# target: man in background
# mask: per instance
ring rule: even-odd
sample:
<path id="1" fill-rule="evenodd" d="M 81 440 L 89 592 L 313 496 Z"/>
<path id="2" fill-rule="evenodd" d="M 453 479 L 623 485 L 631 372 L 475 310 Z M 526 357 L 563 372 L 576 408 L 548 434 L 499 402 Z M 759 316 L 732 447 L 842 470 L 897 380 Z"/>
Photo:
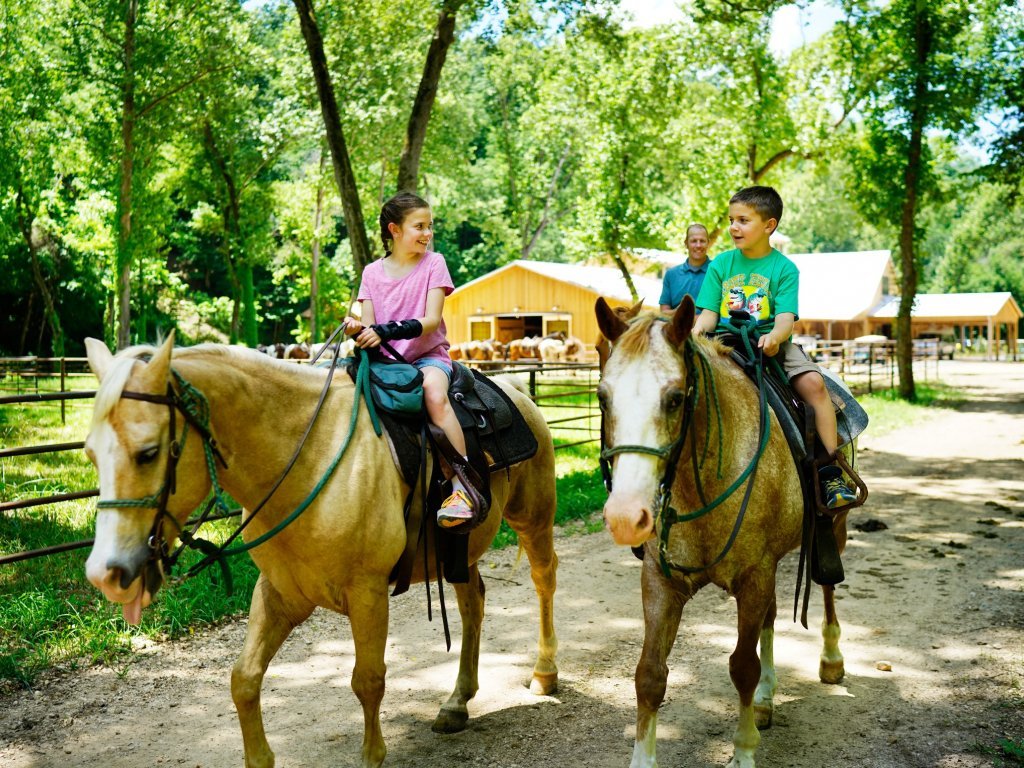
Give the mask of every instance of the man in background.
<path id="1" fill-rule="evenodd" d="M 686 245 L 688 256 L 686 261 L 667 270 L 664 277 L 659 309 L 664 313 L 673 312 L 687 293 L 696 301 L 708 267 L 707 251 L 709 244 L 709 233 L 703 224 L 692 224 L 687 228 Z"/>

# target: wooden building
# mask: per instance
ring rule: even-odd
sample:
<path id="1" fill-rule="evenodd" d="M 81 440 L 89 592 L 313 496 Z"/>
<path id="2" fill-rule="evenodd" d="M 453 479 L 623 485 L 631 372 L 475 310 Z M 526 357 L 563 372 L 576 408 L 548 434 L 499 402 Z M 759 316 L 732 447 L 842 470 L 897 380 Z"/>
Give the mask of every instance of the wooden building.
<path id="1" fill-rule="evenodd" d="M 1020 322 L 1024 314 L 1010 292 L 985 293 L 917 294 L 911 320 L 914 338 L 926 333 L 959 338 L 963 349 L 977 346 L 983 340 L 986 357 L 998 359 L 1001 344 L 1007 345 L 1007 358 L 1018 359 L 1018 331 Z M 878 328 L 885 328 L 895 324 L 899 303 L 898 297 L 892 297 L 872 311 L 871 320 Z"/>
<path id="2" fill-rule="evenodd" d="M 457 288 L 445 301 L 445 317 L 451 343 L 496 338 L 503 341 L 530 336 L 542 336 L 559 331 L 578 337 L 590 348 L 598 336 L 593 304 L 603 295 L 613 307 L 633 305 L 625 280 L 617 268 L 596 266 L 517 260 Z M 800 270 L 799 319 L 794 332 L 816 336 L 827 341 L 849 340 L 869 334 L 894 335 L 899 285 L 889 250 L 787 255 Z M 1006 340 L 1010 353 L 1015 356 L 1021 310 L 1010 293 L 918 294 L 912 321 L 914 337 L 924 334 L 957 335 L 966 349 L 972 339 Z M 662 282 L 657 272 L 684 260 L 686 254 L 653 251 L 636 253 L 631 267 L 634 283 L 646 309 L 657 311 Z"/>
<path id="3" fill-rule="evenodd" d="M 623 276 L 617 268 L 517 260 L 457 288 L 446 300 L 444 310 L 449 340 L 453 343 L 494 338 L 504 342 L 530 336 L 542 336 L 559 331 L 580 338 L 589 348 L 595 343 L 598 333 L 594 308 L 597 298 L 603 296 L 614 306 L 629 306 L 633 304 Z M 633 279 L 647 309 L 657 310 L 661 287 L 661 279 L 639 276 Z"/>

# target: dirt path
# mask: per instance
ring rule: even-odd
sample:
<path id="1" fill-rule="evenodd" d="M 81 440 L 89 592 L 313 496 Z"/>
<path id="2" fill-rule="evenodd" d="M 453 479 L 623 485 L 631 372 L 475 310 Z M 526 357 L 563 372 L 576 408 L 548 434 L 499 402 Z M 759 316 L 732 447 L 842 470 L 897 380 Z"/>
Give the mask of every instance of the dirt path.
<path id="1" fill-rule="evenodd" d="M 966 389 L 971 400 L 962 407 L 895 434 L 863 439 L 862 468 L 873 498 L 850 522 L 883 521 L 889 528 L 871 533 L 854 531 L 845 559 L 847 579 L 838 592 L 847 675 L 842 685 L 826 686 L 816 681 L 821 599 L 811 601 L 811 632 L 790 621 L 796 557 L 787 557 L 780 576 L 776 655 L 780 681 L 774 728 L 764 733 L 758 765 L 818 768 L 825 765 L 888 768 L 992 766 L 993 758 L 982 753 L 1005 737 L 1024 737 L 1024 365 L 955 363 L 943 363 L 943 376 Z M 439 768 L 444 766 L 625 768 L 630 762 L 635 708 L 632 677 L 642 636 L 637 561 L 603 534 L 564 533 L 556 543 L 561 560 L 556 608 L 561 686 L 556 696 L 535 698 L 526 690 L 537 634 L 535 601 L 526 567 L 513 568 L 514 551 L 492 553 L 483 566 L 488 595 L 479 691 L 467 732 L 442 738 L 428 726 L 454 681 L 457 657 L 445 653 L 440 624 L 425 624 L 422 589 L 393 602 L 387 694 L 381 711 L 390 767 Z M 57 677 L 0 703 L 0 764 L 6 768 L 183 766 L 217 768 L 242 765 L 242 745 L 229 693 L 230 667 L 241 645 L 245 624 L 235 623 L 185 641 L 142 647 L 123 670 L 99 668 Z M 349 631 L 335 615 L 319 612 L 293 635 L 268 672 L 263 699 L 266 726 L 281 768 L 358 765 L 362 715 L 347 683 L 353 662 Z M 687 608 L 670 664 L 669 694 L 658 724 L 660 765 L 699 768 L 723 765 L 730 755 L 736 703 L 726 664 L 734 642 L 734 605 L 721 593 L 705 589 Z"/>

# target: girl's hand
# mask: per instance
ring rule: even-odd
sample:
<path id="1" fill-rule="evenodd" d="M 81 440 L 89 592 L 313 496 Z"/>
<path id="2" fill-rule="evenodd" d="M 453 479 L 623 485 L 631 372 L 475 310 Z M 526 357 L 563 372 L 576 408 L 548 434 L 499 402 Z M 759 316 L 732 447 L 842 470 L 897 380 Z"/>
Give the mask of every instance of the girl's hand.
<path id="1" fill-rule="evenodd" d="M 378 334 L 370 326 L 360 326 L 361 330 L 355 337 L 355 343 L 360 348 L 365 349 L 377 347 L 381 344 L 381 340 Z"/>
<path id="2" fill-rule="evenodd" d="M 356 319 L 350 316 L 346 316 L 343 322 L 345 336 L 356 336 L 363 330 L 364 326 Z"/>

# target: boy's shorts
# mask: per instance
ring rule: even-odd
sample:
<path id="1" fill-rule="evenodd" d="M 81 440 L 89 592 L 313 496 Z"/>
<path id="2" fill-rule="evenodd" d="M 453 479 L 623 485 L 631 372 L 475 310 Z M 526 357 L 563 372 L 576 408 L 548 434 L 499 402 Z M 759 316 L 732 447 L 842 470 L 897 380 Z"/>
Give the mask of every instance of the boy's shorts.
<path id="1" fill-rule="evenodd" d="M 813 372 L 821 373 L 819 366 L 808 358 L 801 347 L 788 340 L 780 344 L 776 357 L 779 361 L 790 382 L 796 377 L 804 373 Z"/>

